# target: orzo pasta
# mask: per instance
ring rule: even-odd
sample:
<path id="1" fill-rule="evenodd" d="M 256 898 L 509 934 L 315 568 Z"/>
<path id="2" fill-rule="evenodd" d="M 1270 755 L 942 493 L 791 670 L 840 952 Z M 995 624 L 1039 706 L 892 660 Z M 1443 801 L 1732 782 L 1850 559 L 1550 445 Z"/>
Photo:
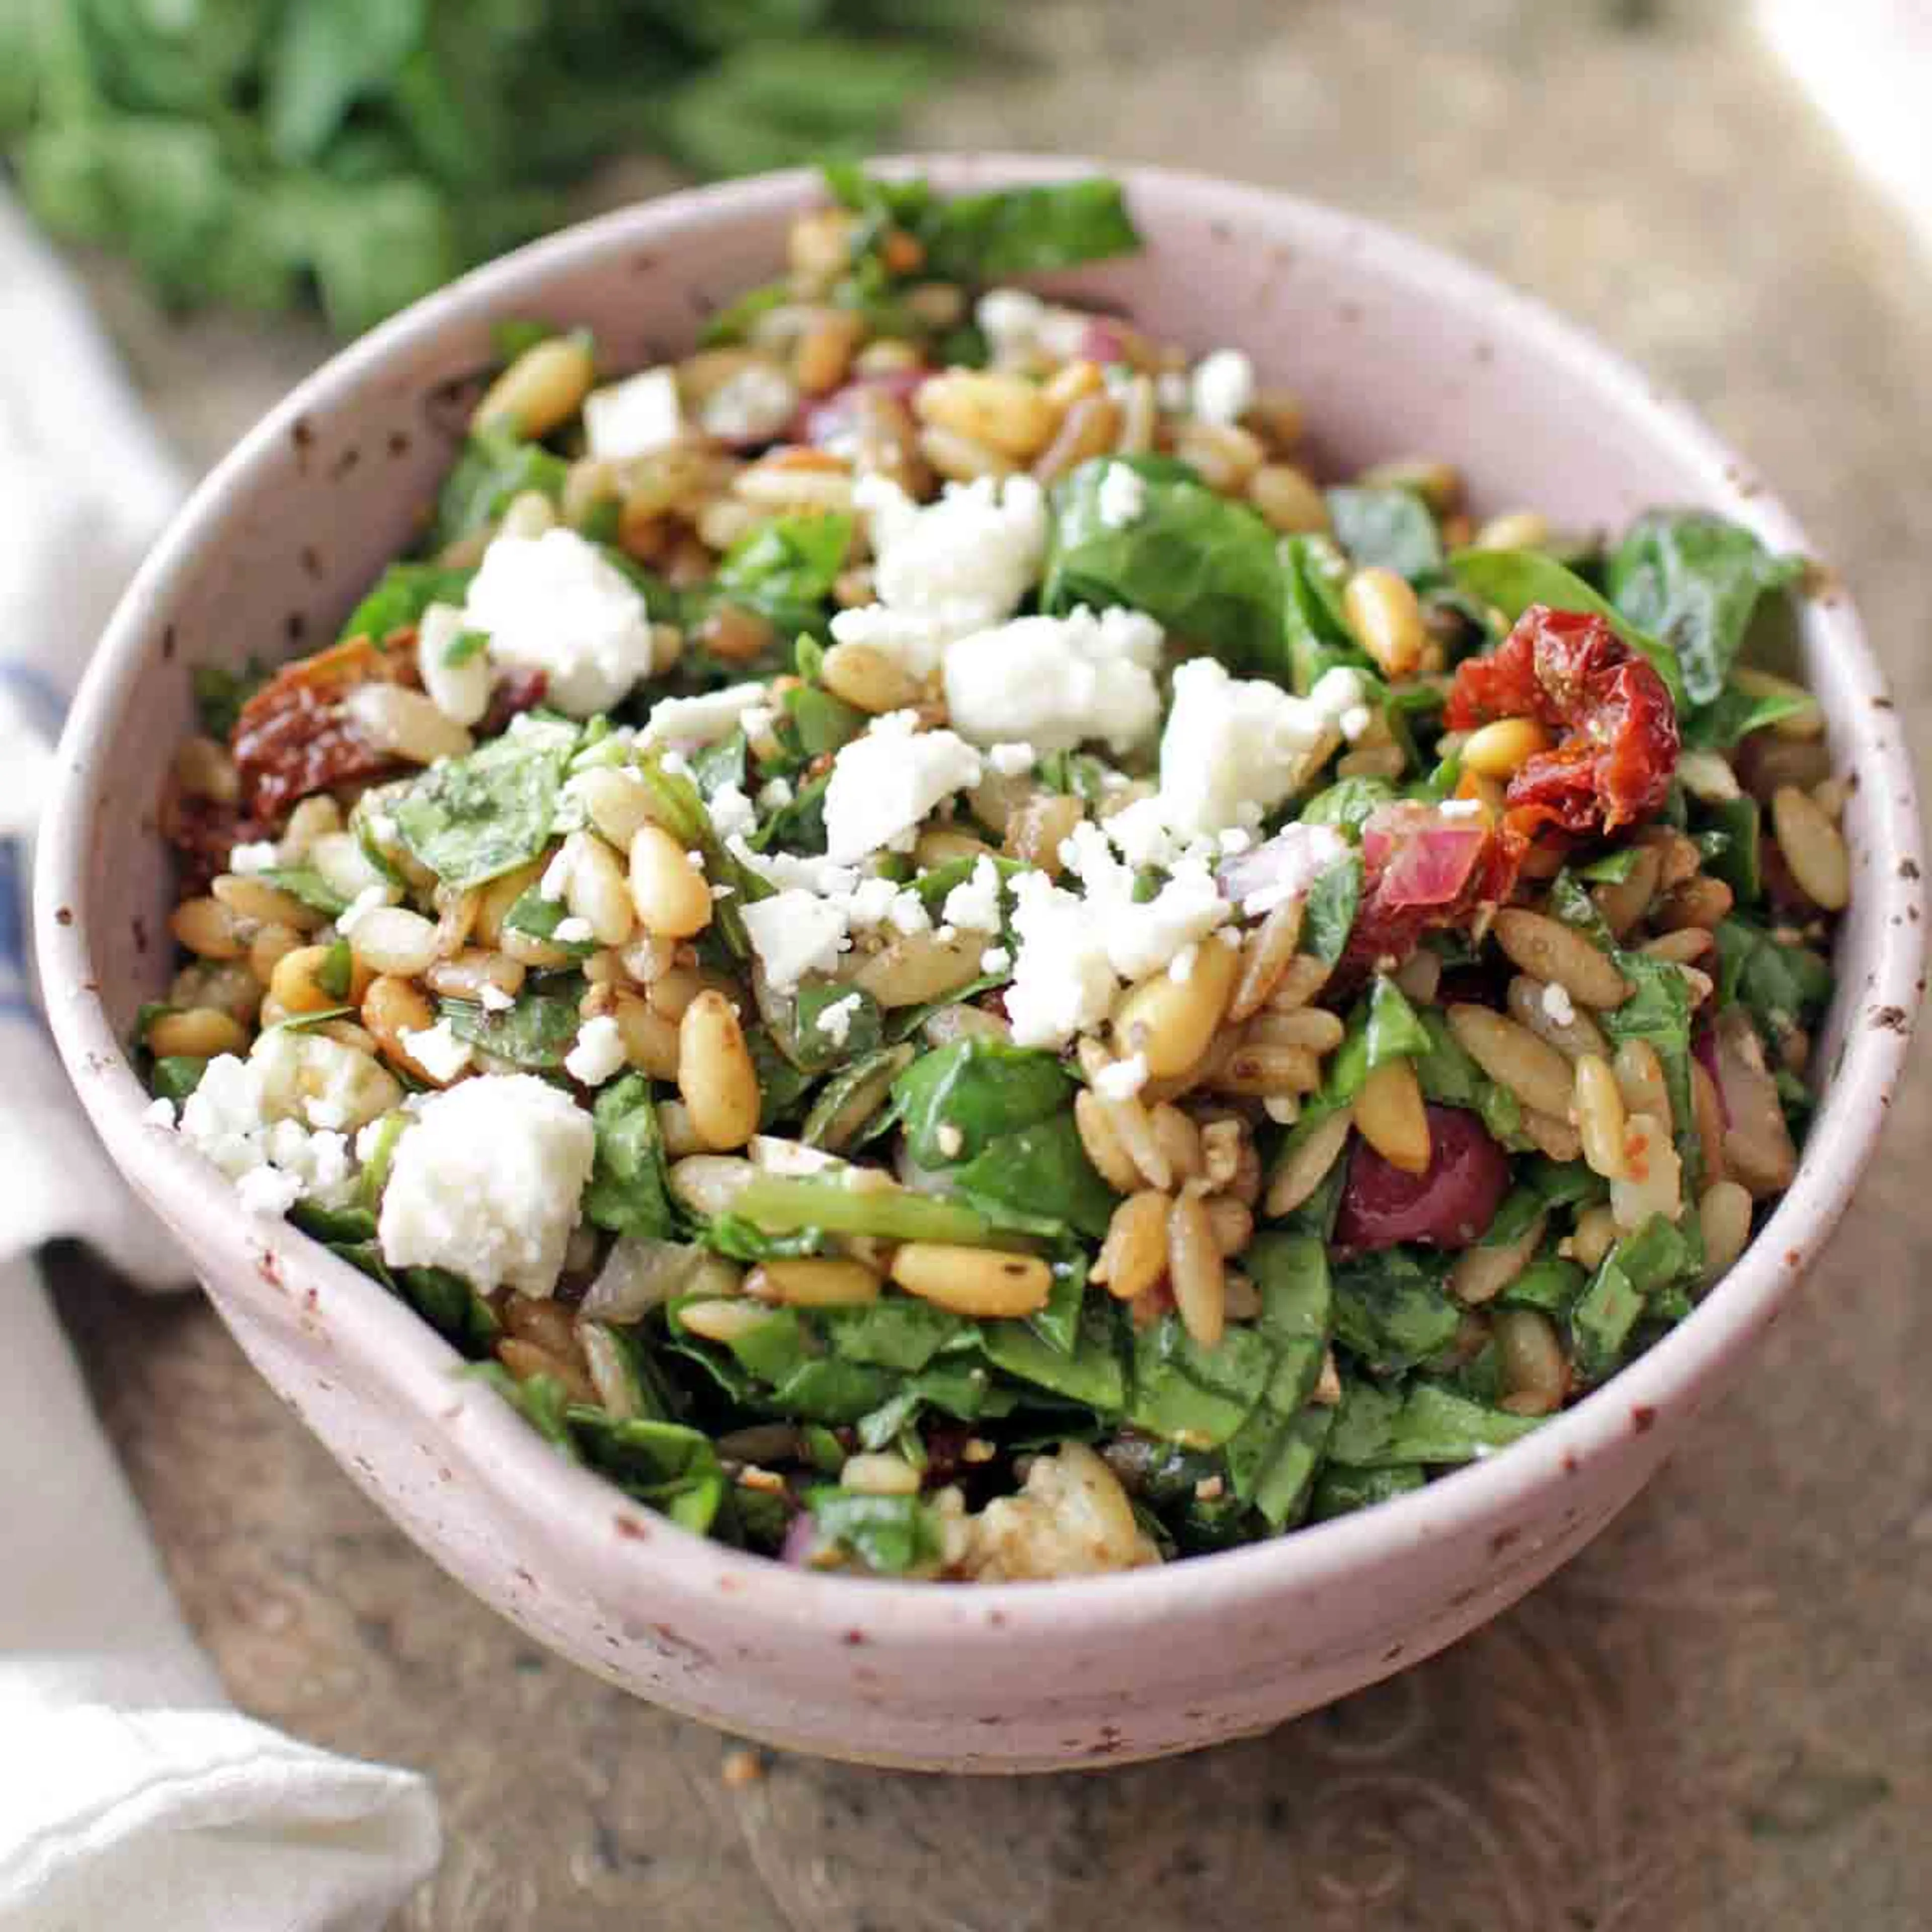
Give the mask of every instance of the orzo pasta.
<path id="1" fill-rule="evenodd" d="M 559 1448 L 691 1529 L 830 1570 L 990 1580 L 1118 1570 L 1274 1536 L 1403 1492 L 1509 1444 L 1652 1345 L 1732 1265 L 1796 1167 L 1834 922 L 1850 890 L 1844 805 L 1807 694 L 1743 663 L 1753 610 L 1799 575 L 1745 531 L 1698 512 L 1653 512 L 1606 546 L 1512 504 L 1478 525 L 1447 462 L 1393 459 L 1324 488 L 1298 438 L 1324 401 L 1269 390 L 1238 350 L 1192 358 L 1115 314 L 1032 294 L 1010 280 L 1137 246 L 1118 190 L 1102 180 L 939 202 L 921 185 L 838 176 L 843 212 L 800 223 L 788 277 L 734 304 L 686 360 L 620 374 L 589 338 L 516 328 L 414 550 L 374 584 L 332 648 L 263 676 L 202 670 L 202 728 L 176 758 L 163 823 L 183 855 L 173 987 L 139 1022 L 155 1113 L 231 1177 L 250 1211 L 282 1214 L 412 1305 Z"/>

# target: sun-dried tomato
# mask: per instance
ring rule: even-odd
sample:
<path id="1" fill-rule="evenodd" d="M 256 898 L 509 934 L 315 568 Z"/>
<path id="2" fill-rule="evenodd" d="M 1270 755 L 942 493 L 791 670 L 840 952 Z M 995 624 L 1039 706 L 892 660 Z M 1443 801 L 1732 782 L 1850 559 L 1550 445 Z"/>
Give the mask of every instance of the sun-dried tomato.
<path id="1" fill-rule="evenodd" d="M 1444 711 L 1447 728 L 1461 732 L 1501 718 L 1530 717 L 1559 734 L 1553 748 L 1529 758 L 1511 778 L 1505 794 L 1508 824 L 1528 838 L 1546 824 L 1577 835 L 1601 835 L 1656 813 L 1668 796 L 1679 748 L 1678 724 L 1670 692 L 1650 663 L 1624 644 L 1604 616 L 1532 605 L 1525 611 L 1497 652 L 1459 666 Z"/>
<path id="2" fill-rule="evenodd" d="M 414 683 L 413 632 L 397 632 L 380 646 L 364 638 L 355 638 L 286 666 L 244 705 L 232 736 L 232 747 L 253 818 L 271 830 L 278 830 L 293 806 L 308 795 L 347 782 L 374 778 L 396 767 L 394 755 L 362 734 L 343 709 L 343 700 L 358 686 L 370 682 Z"/>
<path id="3" fill-rule="evenodd" d="M 244 816 L 238 804 L 172 794 L 164 802 L 160 816 L 162 834 L 180 854 L 179 890 L 188 897 L 205 892 L 213 878 L 228 869 L 230 854 L 235 844 L 260 839 L 268 835 L 269 829 Z"/>

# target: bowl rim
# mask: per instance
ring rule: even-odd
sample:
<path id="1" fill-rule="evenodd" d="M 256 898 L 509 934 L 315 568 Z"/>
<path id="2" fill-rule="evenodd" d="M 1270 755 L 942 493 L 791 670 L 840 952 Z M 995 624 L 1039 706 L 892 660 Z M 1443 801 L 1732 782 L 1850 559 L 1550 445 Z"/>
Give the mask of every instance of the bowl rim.
<path id="1" fill-rule="evenodd" d="M 288 1278 L 311 1284 L 310 1306 L 354 1342 L 355 1371 L 441 1430 L 463 1421 L 464 1459 L 489 1492 L 486 1508 L 524 1517 L 586 1568 L 644 1557 L 700 1599 L 756 1586 L 760 1618 L 804 1632 L 863 1613 L 873 1642 L 991 1636 L 1006 1646 L 1032 1630 L 1075 1624 L 1094 1641 L 1177 1616 L 1219 1613 L 1286 1591 L 1324 1588 L 1428 1544 L 1457 1540 L 1526 1506 L 1665 1414 L 1696 1405 L 1700 1389 L 1772 1322 L 1845 1210 L 1901 1077 L 1923 986 L 1922 849 L 1910 758 L 1856 613 L 1844 595 L 1810 604 L 1806 624 L 1829 651 L 1844 692 L 1844 753 L 1860 770 L 1879 908 L 1871 972 L 1838 997 L 1856 1002 L 1830 1096 L 1828 1146 L 1814 1132 L 1796 1180 L 1723 1286 L 1637 1361 L 1497 1457 L 1448 1474 L 1410 1496 L 1273 1540 L 1126 1574 L 946 1590 L 923 1582 L 853 1579 L 789 1568 L 680 1529 L 560 1456 L 501 1401 L 451 1394 L 454 1351 L 411 1310 L 288 1224 L 246 1216 L 220 1174 L 176 1138 L 145 1127 L 147 1102 L 94 986 L 86 879 L 99 826 L 88 747 L 109 746 L 137 665 L 158 642 L 170 602 L 299 417 L 323 418 L 407 349 L 555 275 L 642 244 L 670 249 L 718 218 L 771 218 L 821 198 L 815 174 L 798 169 L 667 195 L 568 227 L 472 271 L 338 352 L 273 408 L 199 484 L 118 604 L 71 707 L 38 848 L 34 909 L 40 977 L 59 1052 L 112 1155 L 172 1222 L 186 1223 L 230 1262 L 223 1292 L 253 1300 L 270 1322 L 289 1321 Z M 1686 404 L 1550 308 L 1460 259 L 1386 225 L 1301 197 L 1190 171 L 1006 152 L 890 157 L 870 164 L 887 173 L 922 172 L 950 191 L 1108 173 L 1139 197 L 1299 230 L 1318 254 L 1352 248 L 1418 296 L 1484 314 L 1487 328 L 1614 398 L 1708 485 L 1703 500 L 1748 523 L 1776 547 L 1815 556 L 1796 520 Z M 611 1537 L 613 1506 L 651 1516 L 648 1542 Z"/>

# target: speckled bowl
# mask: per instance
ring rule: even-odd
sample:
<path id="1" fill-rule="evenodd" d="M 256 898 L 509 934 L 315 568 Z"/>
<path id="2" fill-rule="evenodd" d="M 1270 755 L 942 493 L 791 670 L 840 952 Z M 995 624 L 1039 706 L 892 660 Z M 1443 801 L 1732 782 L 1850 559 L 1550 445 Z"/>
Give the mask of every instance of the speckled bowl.
<path id="1" fill-rule="evenodd" d="M 1700 1412 L 1732 1383 L 1846 1207 L 1899 1078 L 1921 988 L 1920 837 L 1907 754 L 1856 617 L 1841 595 L 1810 607 L 1802 647 L 1841 762 L 1861 779 L 1847 818 L 1856 896 L 1840 941 L 1840 992 L 1817 1058 L 1831 1078 L 1799 1176 L 1757 1241 L 1718 1293 L 1631 1370 L 1505 1454 L 1394 1504 L 1262 1546 L 1118 1578 L 973 1589 L 853 1582 L 799 1573 L 692 1538 L 554 1456 L 404 1306 L 289 1227 L 246 1219 L 217 1174 L 140 1117 L 146 1100 L 120 1046 L 138 1004 L 165 984 L 170 868 L 152 817 L 170 749 L 190 724 L 188 667 L 286 652 L 328 638 L 363 586 L 408 539 L 443 465 L 494 320 L 533 314 L 593 327 L 607 355 L 628 366 L 686 346 L 704 314 L 780 263 L 788 220 L 817 194 L 808 177 L 788 174 L 669 198 L 575 229 L 472 274 L 356 344 L 290 396 L 206 481 L 148 561 L 116 616 L 73 713 L 39 862 L 39 945 L 49 1006 L 67 1064 L 112 1155 L 180 1238 L 247 1353 L 362 1486 L 445 1568 L 536 1637 L 641 1696 L 780 1745 L 882 1763 L 966 1771 L 1035 1770 L 1149 1757 L 1259 1730 L 1426 1657 L 1496 1613 L 1571 1556 L 1631 1498 Z M 1704 503 L 1748 523 L 1780 550 L 1807 547 L 1793 520 L 1685 409 L 1544 310 L 1416 242 L 1335 212 L 1261 190 L 1153 170 L 1125 170 L 1144 255 L 1058 278 L 1058 286 L 1126 304 L 1158 334 L 1202 346 L 1233 344 L 1306 398 L 1320 454 L 1342 466 L 1421 449 L 1462 462 L 1486 509 L 1534 502 L 1570 525 L 1614 524 L 1656 501 Z M 1085 172 L 1066 160 L 988 156 L 926 164 L 949 190 Z"/>

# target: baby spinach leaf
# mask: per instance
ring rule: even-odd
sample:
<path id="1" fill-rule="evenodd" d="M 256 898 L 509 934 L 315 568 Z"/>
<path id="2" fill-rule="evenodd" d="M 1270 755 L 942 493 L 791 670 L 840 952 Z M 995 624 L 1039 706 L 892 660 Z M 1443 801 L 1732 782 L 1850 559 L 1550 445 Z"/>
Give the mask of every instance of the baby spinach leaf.
<path id="1" fill-rule="evenodd" d="M 568 904 L 561 901 L 545 899 L 536 884 L 520 893 L 502 918 L 507 928 L 555 946 L 574 958 L 585 958 L 597 950 L 595 940 L 560 939 L 556 930 L 570 915 Z"/>
<path id="2" fill-rule="evenodd" d="M 1571 1355 L 1577 1375 L 1586 1384 L 1600 1382 L 1620 1365 L 1648 1300 L 1683 1282 L 1696 1262 L 1696 1252 L 1684 1232 L 1660 1215 L 1654 1215 L 1638 1229 L 1619 1238 L 1600 1264 L 1588 1285 L 1570 1308 Z"/>
<path id="3" fill-rule="evenodd" d="M 1475 1461 L 1522 1438 L 1540 1424 L 1542 1418 L 1518 1415 L 1465 1398 L 1426 1380 L 1415 1384 L 1406 1396 L 1391 1432 L 1382 1462 L 1441 1466 Z"/>
<path id="4" fill-rule="evenodd" d="M 1138 1331 L 1135 1339 L 1127 1421 L 1150 1434 L 1194 1448 L 1216 1448 L 1232 1438 L 1266 1395 L 1276 1369 L 1276 1352 L 1267 1338 L 1252 1327 L 1232 1327 L 1215 1348 L 1204 1348 L 1190 1337 L 1177 1316 L 1171 1313 Z"/>
<path id="5" fill-rule="evenodd" d="M 1042 610 L 1060 615 L 1082 604 L 1098 610 L 1120 604 L 1144 611 L 1172 634 L 1196 641 L 1239 672 L 1287 677 L 1276 535 L 1257 512 L 1156 459 L 1106 457 L 1083 463 L 1053 490 L 1054 522 L 1041 599 Z M 1144 479 L 1143 508 L 1130 525 L 1116 528 L 1100 514 L 1101 483 L 1110 466 L 1124 461 Z"/>
<path id="6" fill-rule="evenodd" d="M 155 1059 L 150 1077 L 150 1091 L 158 1097 L 170 1100 L 178 1106 L 192 1094 L 199 1084 L 208 1063 L 206 1056 L 166 1055 Z"/>
<path id="7" fill-rule="evenodd" d="M 500 1325 L 493 1310 L 466 1280 L 450 1270 L 434 1267 L 418 1267 L 398 1270 L 394 1280 L 399 1292 L 422 1318 L 459 1348 L 472 1355 L 487 1352 L 498 1336 Z"/>
<path id="8" fill-rule="evenodd" d="M 713 1529 L 729 1490 L 727 1480 L 712 1442 L 701 1431 L 670 1421 L 642 1418 L 615 1418 L 599 1408 L 573 1404 L 565 1414 L 583 1460 L 629 1495 L 696 1534 L 706 1534 Z"/>
<path id="9" fill-rule="evenodd" d="M 1371 984 L 1364 1034 L 1366 1071 L 1373 1071 L 1396 1059 L 1412 1058 L 1430 1052 L 1434 1042 L 1431 1034 L 1391 976 L 1378 973 Z"/>
<path id="10" fill-rule="evenodd" d="M 267 883 L 292 896 L 311 908 L 332 918 L 346 910 L 350 902 L 323 878 L 313 866 L 302 864 L 272 868 L 262 874 Z"/>
<path id="11" fill-rule="evenodd" d="M 1625 644 L 1647 658 L 1666 685 L 1681 716 L 1689 708 L 1684 676 L 1671 644 L 1648 633 L 1582 579 L 1544 553 L 1528 550 L 1466 549 L 1454 551 L 1448 561 L 1454 579 L 1465 590 L 1500 609 L 1512 623 L 1531 605 L 1540 604 L 1556 610 L 1594 614 L 1604 617 Z"/>
<path id="12" fill-rule="evenodd" d="M 483 884 L 539 856 L 549 839 L 565 768 L 577 735 L 570 728 L 540 725 L 488 741 L 473 752 L 426 771 L 395 797 L 391 812 L 399 836 L 416 858 L 448 887 L 458 891 Z"/>
<path id="13" fill-rule="evenodd" d="M 912 1061 L 914 1048 L 902 1042 L 868 1053 L 844 1066 L 826 1081 L 806 1117 L 799 1136 L 806 1144 L 835 1152 L 864 1143 L 885 1129 L 892 1082 Z"/>
<path id="14" fill-rule="evenodd" d="M 1276 552 L 1280 575 L 1280 619 L 1286 674 L 1280 666 L 1265 667 L 1268 674 L 1305 697 L 1325 671 L 1342 665 L 1372 673 L 1374 665 L 1354 640 L 1343 614 L 1342 594 L 1348 572 L 1348 562 L 1337 545 L 1324 535 L 1297 535 L 1280 541 Z"/>
<path id="15" fill-rule="evenodd" d="M 347 1000 L 353 983 L 353 952 L 346 939 L 339 938 L 329 946 L 316 971 L 316 985 L 334 1001 Z"/>
<path id="16" fill-rule="evenodd" d="M 1774 1039 L 1795 1025 L 1806 1024 L 1829 1000 L 1834 982 L 1830 967 L 1807 949 L 1783 944 L 1756 922 L 1735 914 L 1720 921 L 1716 930 L 1719 956 L 1720 1000 L 1724 1003 L 1739 1002 L 1748 1008 L 1762 1029 Z"/>
<path id="17" fill-rule="evenodd" d="M 892 1293 L 863 1306 L 824 1310 L 819 1318 L 832 1351 L 844 1360 L 909 1374 L 923 1370 L 942 1350 L 974 1335 L 974 1324 L 968 1319 L 910 1295 Z"/>
<path id="18" fill-rule="evenodd" d="M 1299 944 L 1300 949 L 1327 965 L 1334 965 L 1346 950 L 1359 908 L 1364 881 L 1363 862 L 1358 854 L 1352 853 L 1330 866 L 1316 878 L 1308 891 Z"/>
<path id="19" fill-rule="evenodd" d="M 1227 1447 L 1226 1456 L 1235 1496 L 1249 1504 L 1277 1534 L 1300 1519 L 1305 1510 L 1334 1424 L 1334 1411 L 1328 1408 L 1309 1406 L 1282 1419 L 1270 1411 L 1259 1411 Z"/>
<path id="20" fill-rule="evenodd" d="M 540 1072 L 556 1069 L 574 1043 L 579 1026 L 579 1005 L 583 982 L 578 979 L 566 982 L 566 990 L 524 990 L 509 1009 L 493 1012 L 474 1002 L 446 998 L 438 1000 L 439 1015 L 449 1020 L 453 1033 L 484 1052 L 526 1070 Z"/>
<path id="21" fill-rule="evenodd" d="M 437 550 L 484 530 L 499 521 L 515 496 L 532 491 L 556 501 L 560 500 L 568 465 L 539 443 L 524 440 L 512 423 L 494 422 L 473 432 L 440 487 L 428 541 Z"/>
<path id="22" fill-rule="evenodd" d="M 1429 1008 L 1416 1016 L 1429 1040 L 1426 1049 L 1414 1057 L 1414 1070 L 1426 1099 L 1441 1104 L 1465 1108 L 1477 1113 L 1492 1137 L 1505 1147 L 1521 1150 L 1528 1144 L 1522 1132 L 1522 1108 L 1514 1094 L 1488 1077 L 1452 1035 L 1441 1012 Z"/>
<path id="23" fill-rule="evenodd" d="M 933 204 L 913 225 L 927 255 L 922 273 L 983 284 L 1138 252 L 1142 244 L 1126 208 L 1120 183 L 1103 176 L 958 196 Z"/>
<path id="24" fill-rule="evenodd" d="M 1406 490 L 1353 486 L 1331 488 L 1326 494 L 1333 534 L 1356 567 L 1383 567 L 1413 582 L 1427 578 L 1441 569 L 1443 553 L 1435 520 L 1420 496 Z"/>
<path id="25" fill-rule="evenodd" d="M 1053 1054 L 992 1040 L 967 1037 L 920 1056 L 893 1083 L 893 1105 L 910 1157 L 919 1167 L 933 1170 L 974 1159 L 998 1138 L 1048 1119 L 1070 1106 L 1076 1084 Z"/>
<path id="26" fill-rule="evenodd" d="M 850 546 L 854 522 L 850 514 L 835 512 L 782 516 L 761 525 L 739 539 L 720 562 L 716 574 L 718 584 L 734 593 L 794 602 L 816 603 L 829 597 Z"/>
<path id="27" fill-rule="evenodd" d="M 964 1198 L 993 1219 L 1057 1221 L 1097 1240 L 1105 1235 L 1118 1198 L 1086 1156 L 1072 1114 L 1070 1111 L 992 1141 L 977 1156 L 951 1171 L 950 1179 Z"/>
<path id="28" fill-rule="evenodd" d="M 677 1232 L 678 1216 L 669 1192 L 665 1160 L 651 1082 L 642 1074 L 632 1073 L 606 1085 L 598 1093 L 591 1109 L 596 1133 L 595 1163 L 580 1207 L 584 1219 L 614 1232 L 656 1240 L 668 1240 Z"/>
<path id="29" fill-rule="evenodd" d="M 1497 1306 L 1533 1308 L 1557 1318 L 1566 1318 L 1589 1280 L 1579 1264 L 1564 1258 L 1550 1254 L 1536 1259 L 1497 1295 Z"/>
<path id="30" fill-rule="evenodd" d="M 1708 512 L 1661 509 L 1648 512 L 1634 523 L 1606 560 L 1604 586 L 1619 612 L 1676 652 L 1691 705 L 1704 706 L 1720 698 L 1761 598 L 1798 581 L 1805 566 L 1799 556 L 1773 555 L 1749 530 Z"/>
<path id="31" fill-rule="evenodd" d="M 801 984 L 790 1006 L 790 1031 L 775 1039 L 788 1059 L 803 1072 L 814 1073 L 871 1054 L 880 1046 L 882 1034 L 880 1010 L 870 994 L 835 980 L 812 980 Z M 828 1031 L 820 1024 L 824 1014 L 837 1008 L 842 1025 L 835 1022 L 835 1030 Z"/>
<path id="32" fill-rule="evenodd" d="M 1455 1336 L 1462 1318 L 1460 1306 L 1443 1287 L 1443 1268 L 1429 1264 L 1402 1248 L 1394 1248 L 1340 1263 L 1334 1272 L 1335 1339 L 1378 1373 L 1396 1373 L 1426 1363 L 1442 1352 Z"/>
<path id="33" fill-rule="evenodd" d="M 1364 823 L 1380 806 L 1396 799 L 1395 787 L 1385 779 L 1357 776 L 1340 780 L 1310 796 L 1295 815 L 1300 823 L 1330 825 L 1358 839 Z"/>
<path id="34" fill-rule="evenodd" d="M 519 1382 L 494 1360 L 477 1361 L 465 1372 L 466 1376 L 487 1384 L 557 1450 L 573 1462 L 580 1460 L 567 1418 L 569 1397 L 562 1382 L 554 1376 L 540 1373 Z"/>
<path id="35" fill-rule="evenodd" d="M 1766 728 L 1804 708 L 1810 700 L 1803 692 L 1748 692 L 1733 682 L 1726 683 L 1712 700 L 1679 718 L 1682 740 L 1685 748 L 1729 751 L 1751 733 Z"/>
<path id="36" fill-rule="evenodd" d="M 1126 1397 L 1118 1315 L 1105 1298 L 1082 1304 L 1071 1348 L 1062 1349 L 1041 1336 L 1024 1321 L 998 1320 L 982 1324 L 981 1344 L 988 1360 L 1008 1376 L 1103 1414 L 1118 1415 Z"/>
<path id="37" fill-rule="evenodd" d="M 768 1233 L 781 1234 L 814 1228 L 830 1234 L 869 1234 L 896 1240 L 923 1240 L 974 1246 L 1009 1246 L 1011 1236 L 967 1204 L 893 1186 L 852 1188 L 840 1176 L 788 1177 L 761 1173 L 746 1184 L 732 1204 L 734 1216 Z"/>
<path id="38" fill-rule="evenodd" d="M 239 670 L 205 663 L 194 667 L 190 674 L 194 696 L 202 730 L 206 735 L 226 742 L 233 733 L 244 704 L 266 680 L 268 673 L 258 661 L 251 657 Z"/>
<path id="39" fill-rule="evenodd" d="M 1701 808 L 1711 830 L 1723 835 L 1724 843 L 1707 861 L 1706 869 L 1730 886 L 1738 903 L 1749 904 L 1762 898 L 1763 889 L 1760 859 L 1761 812 L 1756 801 L 1746 796 Z"/>
<path id="40" fill-rule="evenodd" d="M 944 1550 L 937 1519 L 931 1507 L 916 1496 L 882 1496 L 825 1485 L 810 1490 L 806 1500 L 820 1536 L 876 1574 L 896 1576 L 938 1563 Z"/>
<path id="41" fill-rule="evenodd" d="M 1309 1514 L 1316 1522 L 1326 1521 L 1413 1492 L 1426 1486 L 1426 1475 L 1420 1466 L 1399 1465 L 1370 1469 L 1325 1467 L 1316 1485 Z"/>

